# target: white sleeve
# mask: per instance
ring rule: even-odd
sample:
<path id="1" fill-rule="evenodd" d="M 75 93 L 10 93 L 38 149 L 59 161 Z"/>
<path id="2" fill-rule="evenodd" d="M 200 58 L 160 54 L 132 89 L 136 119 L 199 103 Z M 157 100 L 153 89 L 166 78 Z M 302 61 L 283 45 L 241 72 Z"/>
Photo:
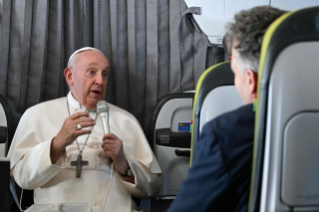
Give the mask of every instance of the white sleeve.
<path id="1" fill-rule="evenodd" d="M 13 173 L 15 180 L 20 187 L 26 189 L 35 189 L 43 185 L 56 175 L 62 170 L 66 167 L 66 153 L 64 152 L 60 158 L 59 158 L 55 164 L 52 164 L 50 154 L 51 144 L 52 140 L 48 140 L 38 144 L 25 153 L 22 157 L 16 164 L 13 169 Z"/>
<path id="2" fill-rule="evenodd" d="M 131 158 L 127 158 L 127 160 L 130 166 L 135 178 L 135 184 L 130 183 L 125 181 L 120 177 L 121 180 L 124 185 L 129 192 L 134 196 L 139 198 L 143 198 L 157 195 L 159 193 L 161 186 L 161 182 L 157 174 L 155 173 L 150 173 L 148 169 L 137 160 Z"/>

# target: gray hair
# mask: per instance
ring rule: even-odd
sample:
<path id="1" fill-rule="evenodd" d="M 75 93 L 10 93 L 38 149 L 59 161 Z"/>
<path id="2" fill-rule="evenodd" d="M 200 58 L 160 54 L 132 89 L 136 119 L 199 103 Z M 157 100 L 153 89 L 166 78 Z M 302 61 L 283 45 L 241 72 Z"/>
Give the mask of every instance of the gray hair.
<path id="1" fill-rule="evenodd" d="M 226 38 L 228 37 L 227 34 L 225 34 L 225 36 L 223 38 L 222 44 L 224 48 L 224 50 L 227 55 L 228 56 L 232 56 L 232 52 L 231 41 Z"/>
<path id="2" fill-rule="evenodd" d="M 270 24 L 287 11 L 280 10 L 269 6 L 258 6 L 260 7 L 255 7 L 249 10 L 244 10 L 236 14 L 234 23 L 228 23 L 226 26 L 226 41 L 231 43 L 234 39 L 238 41 L 238 45 L 234 47 L 237 51 L 236 55 L 233 55 L 233 59 L 235 60 L 239 67 L 243 73 L 246 69 L 250 69 L 256 73 L 258 73 L 259 60 L 261 48 L 262 41 L 265 33 Z"/>

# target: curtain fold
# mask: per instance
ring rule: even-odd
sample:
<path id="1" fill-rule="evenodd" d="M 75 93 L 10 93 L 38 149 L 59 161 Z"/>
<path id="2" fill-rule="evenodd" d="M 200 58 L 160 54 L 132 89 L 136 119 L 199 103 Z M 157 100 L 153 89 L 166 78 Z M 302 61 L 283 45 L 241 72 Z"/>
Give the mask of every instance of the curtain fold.
<path id="1" fill-rule="evenodd" d="M 146 82 L 145 84 L 146 88 L 145 97 L 144 99 L 145 103 L 144 124 L 148 123 L 150 116 L 150 112 L 155 105 L 157 100 L 158 88 L 158 48 L 158 22 L 159 14 L 157 10 L 158 6 L 158 0 L 151 0 L 146 2 L 146 59 Z"/>
<path id="2" fill-rule="evenodd" d="M 9 1 L 4 0 L 0 0 L 0 25 L 1 23 L 0 30 L 0 37 L 1 35 L 0 46 L 1 50 L 0 57 L 0 91 L 3 96 L 6 97 L 8 80 L 8 70 L 9 47 L 10 37 L 9 39 L 11 24 L 11 2 Z"/>
<path id="3" fill-rule="evenodd" d="M 146 12 L 146 1 L 140 1 L 136 0 L 135 3 L 135 11 L 134 15 L 135 21 L 135 28 L 134 26 L 135 34 L 134 43 L 132 44 L 135 48 L 135 53 L 133 53 L 135 58 L 134 63 L 130 68 L 135 68 L 136 77 L 133 82 L 136 86 L 132 85 L 134 90 L 136 91 L 135 96 L 131 95 L 131 97 L 134 101 L 136 108 L 136 112 L 132 114 L 134 114 L 140 123 L 143 127 L 147 124 L 144 123 L 145 99 L 146 91 L 146 87 L 144 86 L 146 82 L 146 65 L 147 61 L 146 46 L 147 45 L 146 38 L 146 24 L 147 20 L 145 10 Z"/>
<path id="4" fill-rule="evenodd" d="M 185 2 L 181 0 L 56 0 L 0 0 L 0 30 L 1 34 L 0 75 L 0 93 L 6 97 L 13 112 L 15 126 L 26 109 L 38 103 L 60 97 L 65 96 L 69 90 L 63 72 L 69 57 L 75 50 L 85 46 L 91 46 L 100 49 L 108 58 L 110 65 L 110 71 L 106 95 L 106 100 L 132 113 L 138 120 L 147 133 L 151 115 L 159 99 L 168 94 L 195 89 L 198 78 L 208 65 L 223 61 L 217 47 L 208 47 L 207 37 L 193 28 L 187 23 L 191 17 L 187 16 L 182 24 L 183 41 L 181 46 L 178 34 L 179 25 L 183 14 L 187 9 Z"/>
<path id="5" fill-rule="evenodd" d="M 63 34 L 64 32 L 63 27 L 64 23 L 63 14 L 63 1 L 50 1 L 49 9 L 48 24 L 48 32 L 47 45 L 47 52 L 45 72 L 44 88 L 43 97 L 43 102 L 52 99 L 57 98 L 63 95 L 68 91 L 67 87 L 63 73 L 64 63 L 65 65 L 64 50 L 64 38 Z"/>
<path id="6" fill-rule="evenodd" d="M 169 41 L 170 51 L 168 52 L 170 60 L 170 65 L 169 70 L 175 70 L 173 71 L 169 71 L 169 89 L 171 93 L 174 93 L 181 92 L 180 81 L 181 83 L 181 65 L 179 37 L 178 31 L 178 27 L 181 20 L 182 15 L 186 9 L 186 4 L 182 1 L 178 1 L 170 0 L 169 5 L 170 10 L 169 11 L 170 22 L 169 27 Z"/>

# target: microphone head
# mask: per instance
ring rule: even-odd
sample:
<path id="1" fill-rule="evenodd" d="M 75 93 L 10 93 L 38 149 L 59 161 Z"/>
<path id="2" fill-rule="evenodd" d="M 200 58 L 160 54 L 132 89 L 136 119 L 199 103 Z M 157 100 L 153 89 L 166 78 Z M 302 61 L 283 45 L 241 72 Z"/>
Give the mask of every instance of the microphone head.
<path id="1" fill-rule="evenodd" d="M 106 101 L 104 100 L 100 100 L 97 104 L 97 110 L 98 114 L 104 113 L 108 113 L 109 111 L 109 107 Z"/>

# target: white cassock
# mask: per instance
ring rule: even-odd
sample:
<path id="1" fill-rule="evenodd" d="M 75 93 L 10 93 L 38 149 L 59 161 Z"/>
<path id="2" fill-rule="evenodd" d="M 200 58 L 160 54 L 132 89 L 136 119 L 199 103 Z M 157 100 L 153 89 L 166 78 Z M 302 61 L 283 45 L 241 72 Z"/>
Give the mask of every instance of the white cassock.
<path id="1" fill-rule="evenodd" d="M 81 178 L 76 178 L 76 168 L 69 163 L 76 160 L 79 153 L 78 147 L 75 141 L 66 148 L 66 152 L 61 156 L 55 164 L 51 164 L 50 153 L 51 141 L 58 133 L 69 114 L 67 106 L 67 100 L 71 115 L 81 109 L 78 101 L 73 98 L 70 91 L 68 96 L 36 105 L 25 112 L 20 121 L 8 154 L 11 162 L 11 170 L 16 181 L 23 189 L 34 189 L 34 205 L 27 210 L 28 212 L 43 211 L 56 211 L 97 212 L 107 211 L 122 212 L 136 210 L 136 206 L 130 195 L 141 198 L 157 195 L 161 185 L 158 175 L 161 171 L 138 122 L 130 113 L 109 103 L 109 115 L 110 131 L 119 137 L 123 142 L 124 151 L 128 162 L 135 176 L 135 185 L 124 181 L 115 169 L 111 185 L 110 186 L 111 168 L 109 158 L 105 156 L 101 147 L 103 134 L 102 122 L 99 116 L 83 150 L 82 159 L 89 162 L 88 166 L 83 166 Z M 88 135 L 83 135 L 77 138 L 81 150 Z M 97 112 L 91 111 L 89 116 L 95 119 Z M 106 194 L 109 187 L 109 195 Z"/>

